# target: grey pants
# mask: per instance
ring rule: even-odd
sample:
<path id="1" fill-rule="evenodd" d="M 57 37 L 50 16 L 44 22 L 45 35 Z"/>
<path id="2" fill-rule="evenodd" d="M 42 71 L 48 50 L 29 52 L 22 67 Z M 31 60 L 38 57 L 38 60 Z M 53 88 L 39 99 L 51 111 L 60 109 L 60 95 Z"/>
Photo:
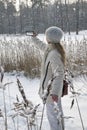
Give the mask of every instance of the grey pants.
<path id="1" fill-rule="evenodd" d="M 51 103 L 47 103 L 46 105 L 47 117 L 50 125 L 50 129 L 53 130 L 64 130 L 64 120 L 62 119 L 61 123 L 58 123 L 57 116 L 57 115 L 54 111 L 54 103 L 53 102 Z M 62 115 L 63 115 L 61 103 L 61 99 L 59 102 L 58 100 L 58 105 L 60 112 L 61 110 Z"/>

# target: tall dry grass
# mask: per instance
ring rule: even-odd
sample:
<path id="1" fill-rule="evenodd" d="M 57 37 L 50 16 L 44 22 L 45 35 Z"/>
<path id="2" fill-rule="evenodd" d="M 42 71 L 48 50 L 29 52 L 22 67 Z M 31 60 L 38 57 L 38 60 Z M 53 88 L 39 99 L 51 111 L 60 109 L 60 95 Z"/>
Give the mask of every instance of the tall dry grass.
<path id="1" fill-rule="evenodd" d="M 40 74 L 40 68 L 41 64 L 42 56 L 41 52 L 33 45 L 29 36 L 9 36 L 3 35 L 5 36 L 0 36 L 0 64 L 4 67 L 7 72 L 15 70 L 18 71 L 24 71 L 25 75 L 30 75 L 32 77 L 39 76 Z M 72 38 L 68 37 L 69 38 L 64 38 L 63 43 L 66 53 L 66 65 L 71 71 L 76 72 L 87 71 L 86 67 L 87 65 L 87 40 L 84 36 L 81 41 L 77 38 L 73 38 L 75 39 L 73 41 Z"/>
<path id="2" fill-rule="evenodd" d="M 86 71 L 87 73 L 87 67 L 86 69 L 87 63 L 87 39 L 84 35 L 80 40 L 79 38 L 81 37 L 77 37 L 71 38 L 69 37 L 67 41 L 65 38 L 64 43 L 64 45 L 66 53 L 66 67 L 68 67 L 72 72 L 77 73 L 77 72 L 80 73 L 81 71 L 81 73 Z"/>
<path id="3" fill-rule="evenodd" d="M 41 59 L 41 55 L 39 50 L 33 46 L 33 45 L 30 40 L 30 37 L 18 36 L 12 36 L 8 37 L 4 36 L 4 37 L 0 39 L 0 63 L 3 67 L 4 65 L 5 71 L 9 72 L 10 71 L 16 70 L 17 71 L 23 71 L 25 72 L 25 76 L 26 75 L 30 74 L 29 75 L 34 77 L 35 76 L 39 76 L 40 74 Z"/>

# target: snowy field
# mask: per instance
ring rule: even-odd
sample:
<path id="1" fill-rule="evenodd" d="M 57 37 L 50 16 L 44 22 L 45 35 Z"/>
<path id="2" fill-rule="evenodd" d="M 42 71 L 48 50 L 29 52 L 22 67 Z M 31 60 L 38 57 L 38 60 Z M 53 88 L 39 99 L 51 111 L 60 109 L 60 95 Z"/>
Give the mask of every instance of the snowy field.
<path id="1" fill-rule="evenodd" d="M 18 102 L 16 101 L 16 97 L 17 95 L 21 103 L 22 100 L 22 97 L 18 89 L 16 78 L 20 78 L 19 79 L 23 87 L 26 94 L 27 99 L 31 100 L 32 101 L 34 105 L 36 105 L 40 103 L 39 109 L 37 113 L 39 113 L 38 124 L 39 126 L 41 116 L 42 104 L 42 103 L 38 95 L 38 91 L 39 87 L 40 79 L 37 78 L 33 79 L 27 78 L 22 75 L 22 73 L 20 74 L 15 74 L 15 72 L 13 73 L 5 73 L 4 79 L 3 82 L 4 84 L 9 82 L 13 82 L 12 83 L 7 85 L 5 90 L 5 99 L 7 112 L 8 126 L 8 130 L 27 130 L 26 121 L 23 117 L 15 117 L 15 128 L 14 126 L 13 119 L 12 121 L 11 115 L 14 115 L 16 111 L 12 110 L 14 107 L 13 102 Z M 65 118 L 65 130 L 74 130 L 72 129 L 79 130 L 83 130 L 82 127 L 76 102 L 74 104 L 72 109 L 70 109 L 71 103 L 73 99 L 72 95 L 70 92 L 69 95 L 62 98 L 62 104 Z M 76 88 L 76 91 L 79 90 L 79 92 L 82 94 L 78 96 L 77 97 L 80 108 L 82 119 L 84 124 L 85 130 L 87 130 L 87 101 L 86 103 L 87 97 L 87 79 L 86 74 L 84 78 L 84 76 L 76 77 L 73 83 L 74 83 L 74 87 Z M 42 130 L 45 130 L 49 128 L 49 124 L 46 117 L 46 113 L 45 111 L 44 116 Z M 0 91 L 0 108 L 3 112 L 3 93 L 1 88 Z M 4 130 L 3 119 L 1 116 L 0 121 L 0 130 Z M 67 118 L 70 117 L 72 118 Z"/>
<path id="2" fill-rule="evenodd" d="M 32 79 L 23 75 L 23 72 L 18 73 L 15 71 L 11 72 L 13 73 L 5 73 L 3 81 L 3 84 L 10 83 L 8 84 L 7 84 L 5 89 L 3 90 L 2 88 L 2 84 L 0 84 L 0 130 L 39 130 L 39 126 L 41 117 L 41 113 L 43 105 L 40 98 L 39 99 L 38 92 L 40 80 L 41 79 L 37 78 Z M 62 103 L 64 115 L 65 125 L 65 130 L 83 130 L 87 130 L 87 78 L 86 74 L 82 75 L 80 72 L 81 75 L 77 76 L 73 81 L 74 86 L 76 91 L 80 93 L 77 97 L 83 122 L 84 128 L 85 129 L 82 128 L 82 124 L 80 118 L 78 109 L 76 101 L 76 99 L 72 108 L 73 109 L 70 109 L 72 101 L 72 100 L 76 98 L 69 92 L 68 96 L 63 97 L 62 99 Z M 25 118 L 24 117 L 16 116 L 17 117 L 12 116 L 16 113 L 13 109 L 14 107 L 13 103 L 16 102 L 17 102 L 17 96 L 19 100 L 20 103 L 23 100 L 18 88 L 17 82 L 17 78 L 19 79 L 24 89 L 27 99 L 31 100 L 32 101 L 34 105 L 36 105 L 40 103 L 40 106 L 38 107 L 37 116 L 37 122 L 38 126 L 36 129 L 36 127 L 29 129 L 27 126 L 27 122 Z M 76 52 L 78 52 L 76 56 L 72 57 L 74 58 L 74 61 L 77 56 L 80 56 L 83 60 L 87 57 L 86 52 L 87 52 L 86 43 L 87 35 L 87 31 L 82 31 L 77 37 L 73 32 L 70 36 L 67 34 L 65 34 L 62 40 L 63 41 L 65 41 L 65 46 L 67 51 L 71 54 L 72 52 L 73 54 L 72 49 Z M 23 41 L 25 41 L 27 44 L 28 46 L 28 42 L 31 40 L 26 36 L 13 36 L 1 35 L 0 38 L 0 42 L 3 43 L 3 41 L 5 46 L 2 46 L 3 44 L 0 45 L 0 49 L 2 53 L 5 48 L 6 47 L 9 51 L 9 52 L 14 51 L 10 49 L 10 47 L 16 47 L 15 45 L 18 44 L 19 41 L 20 45 L 24 45 Z M 46 110 L 44 114 L 42 130 L 50 129 L 48 121 L 46 117 Z M 76 71 L 78 75 L 80 70 L 83 72 L 87 72 L 87 70 L 85 67 L 84 69 L 84 64 L 83 62 L 79 68 L 77 64 L 78 71 L 77 69 Z M 43 36 L 43 34 L 38 35 L 38 36 L 41 40 L 45 41 L 45 39 Z M 7 118 L 7 125 L 8 129 L 5 128 L 6 121 L 5 123 L 4 119 L 5 121 L 5 115 Z M 84 37 L 84 43 L 77 45 L 79 40 L 80 44 L 83 39 Z M 6 45 L 4 41 L 8 41 L 8 46 Z M 10 41 L 14 42 L 14 45 L 11 45 Z M 17 56 L 14 54 L 17 52 L 13 53 L 13 56 Z M 5 111 L 4 106 L 5 105 L 6 109 L 6 113 Z M 66 45 L 66 44 L 69 45 L 69 49 Z M 80 50 L 81 48 L 81 52 L 78 51 L 78 49 Z M 75 45 L 77 49 L 74 49 Z M 84 46 L 82 48 L 82 45 L 86 45 Z M 3 97 L 3 92 L 4 90 L 4 95 Z M 1 59 L 0 59 L 1 62 L 3 60 Z M 21 52 L 20 50 L 20 54 L 21 56 Z M 0 52 L 0 56 L 2 56 L 1 54 Z M 13 119 L 12 117 L 14 117 L 14 120 Z M 73 44 L 73 45 L 71 44 L 72 42 Z M 21 48 L 20 48 L 21 50 L 23 49 Z M 8 51 L 6 51 L 7 54 Z M 9 55 L 11 54 L 9 53 L 8 53 Z M 15 59 L 14 60 L 16 63 Z M 82 55 L 81 53 L 82 51 Z M 5 100 L 5 104 L 4 103 Z"/>

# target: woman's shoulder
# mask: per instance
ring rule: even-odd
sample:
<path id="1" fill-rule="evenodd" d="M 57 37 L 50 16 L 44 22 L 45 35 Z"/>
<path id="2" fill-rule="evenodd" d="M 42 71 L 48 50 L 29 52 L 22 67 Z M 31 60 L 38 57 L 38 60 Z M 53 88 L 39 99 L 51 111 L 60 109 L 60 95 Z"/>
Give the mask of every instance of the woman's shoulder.
<path id="1" fill-rule="evenodd" d="M 47 58 L 47 61 L 51 61 L 49 62 L 54 63 L 56 62 L 57 64 L 60 63 L 61 63 L 61 55 L 59 54 L 60 53 L 56 51 L 58 50 L 54 49 L 50 51 Z"/>
<path id="2" fill-rule="evenodd" d="M 51 55 L 51 57 L 61 58 L 61 56 L 59 52 L 55 49 L 54 49 L 50 51 L 49 55 Z"/>

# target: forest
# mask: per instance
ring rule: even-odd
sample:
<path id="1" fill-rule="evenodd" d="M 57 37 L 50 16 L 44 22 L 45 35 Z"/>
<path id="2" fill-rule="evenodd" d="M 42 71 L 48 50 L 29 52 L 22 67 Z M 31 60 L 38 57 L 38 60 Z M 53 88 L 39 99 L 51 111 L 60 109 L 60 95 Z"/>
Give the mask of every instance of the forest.
<path id="1" fill-rule="evenodd" d="M 54 0 L 54 2 L 53 3 L 48 0 L 31 0 L 30 2 L 27 0 L 24 2 L 20 0 L 19 1 L 18 7 L 16 7 L 16 1 L 10 0 L 12 1 L 6 0 L 2 1 L 0 1 L 0 34 L 16 34 L 21 33 L 23 34 L 27 32 L 32 32 L 33 30 L 39 33 L 44 33 L 45 29 L 53 25 L 61 27 L 64 31 L 65 32 L 69 32 L 69 34 L 74 31 L 77 35 L 80 30 L 86 30 L 87 28 L 87 1 L 80 0 L 70 3 L 70 1 L 64 0 L 62 3 L 62 0 Z"/>

